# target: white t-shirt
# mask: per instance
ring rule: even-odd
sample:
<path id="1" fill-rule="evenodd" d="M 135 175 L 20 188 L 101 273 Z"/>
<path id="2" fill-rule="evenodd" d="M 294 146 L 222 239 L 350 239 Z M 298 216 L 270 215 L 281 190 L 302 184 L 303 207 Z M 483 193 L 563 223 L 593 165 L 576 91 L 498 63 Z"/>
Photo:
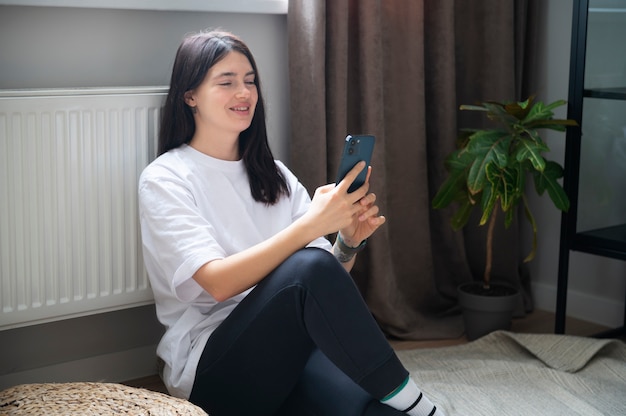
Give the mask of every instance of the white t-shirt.
<path id="1" fill-rule="evenodd" d="M 308 192 L 292 173 L 280 162 L 275 161 L 286 179 L 291 193 L 289 198 L 283 196 L 276 204 L 268 206 L 253 199 L 243 161 L 226 161 L 209 157 L 186 144 L 160 156 L 143 171 L 139 183 L 139 207 L 144 259 L 154 294 L 158 319 L 167 329 L 157 348 L 157 353 L 165 362 L 164 381 L 171 395 L 188 399 L 192 389 L 197 365 L 207 340 L 213 331 L 248 293 L 251 289 L 220 303 L 198 285 L 192 276 L 200 267 L 210 261 L 223 258 L 246 249 L 267 239 L 286 227 L 306 212 L 310 203 Z M 324 238 L 319 238 L 308 245 L 331 250 L 330 242 Z"/>

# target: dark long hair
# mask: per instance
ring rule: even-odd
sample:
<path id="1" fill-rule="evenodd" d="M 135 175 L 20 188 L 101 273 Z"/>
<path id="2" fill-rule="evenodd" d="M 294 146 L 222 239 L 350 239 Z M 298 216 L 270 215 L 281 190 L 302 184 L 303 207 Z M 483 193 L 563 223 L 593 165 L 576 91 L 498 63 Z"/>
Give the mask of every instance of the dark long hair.
<path id="1" fill-rule="evenodd" d="M 195 132 L 195 123 L 191 108 L 185 103 L 184 94 L 196 88 L 201 84 L 210 68 L 232 51 L 238 52 L 247 57 L 256 75 L 254 80 L 258 93 L 258 100 L 250 126 L 239 135 L 239 153 L 246 168 L 250 183 L 251 193 L 255 200 L 271 205 L 277 202 L 281 196 L 290 194 L 286 180 L 276 165 L 267 138 L 264 101 L 262 95 L 257 65 L 251 52 L 241 39 L 231 33 L 220 31 L 209 31 L 187 36 L 179 46 L 173 67 L 169 91 L 162 111 L 159 134 L 158 151 L 159 155 L 190 142 Z"/>

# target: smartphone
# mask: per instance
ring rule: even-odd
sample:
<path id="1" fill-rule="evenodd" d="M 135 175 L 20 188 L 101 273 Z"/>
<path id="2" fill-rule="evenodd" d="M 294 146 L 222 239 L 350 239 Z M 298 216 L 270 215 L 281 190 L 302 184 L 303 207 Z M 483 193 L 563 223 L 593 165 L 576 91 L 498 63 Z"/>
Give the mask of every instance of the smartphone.
<path id="1" fill-rule="evenodd" d="M 367 167 L 370 166 L 375 140 L 375 136 L 371 135 L 348 135 L 345 140 L 344 146 L 336 179 L 336 183 L 339 183 L 346 175 L 359 161 L 366 161 L 366 167 L 360 173 L 348 189 L 348 193 L 353 192 L 364 184 L 367 176 Z"/>

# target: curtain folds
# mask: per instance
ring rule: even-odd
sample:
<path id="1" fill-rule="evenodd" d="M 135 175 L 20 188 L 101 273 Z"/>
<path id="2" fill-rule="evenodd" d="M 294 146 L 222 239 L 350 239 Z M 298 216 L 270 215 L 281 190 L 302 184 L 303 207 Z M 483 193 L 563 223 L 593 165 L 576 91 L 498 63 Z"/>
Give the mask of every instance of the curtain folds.
<path id="1" fill-rule="evenodd" d="M 388 335 L 404 339 L 447 338 L 460 336 L 464 329 L 456 305 L 456 287 L 476 273 L 480 278 L 484 260 L 483 228 L 468 228 L 462 232 L 453 232 L 448 223 L 452 210 L 433 211 L 429 203 L 446 175 L 443 160 L 453 150 L 458 129 L 473 121 L 457 110 L 460 104 L 486 100 L 520 99 L 527 57 L 528 34 L 527 25 L 528 6 L 526 1 L 476 0 L 453 1 L 427 0 L 290 0 L 288 22 L 292 141 L 290 166 L 312 194 L 316 187 L 334 181 L 345 134 L 372 133 L 377 139 L 373 160 L 372 187 L 387 222 L 370 240 L 367 249 L 360 255 L 352 275 L 378 322 Z M 520 276 L 519 229 L 498 230 L 495 272 L 518 286 L 523 286 Z M 527 295 L 525 305 L 520 305 L 520 314 L 532 306 Z"/>

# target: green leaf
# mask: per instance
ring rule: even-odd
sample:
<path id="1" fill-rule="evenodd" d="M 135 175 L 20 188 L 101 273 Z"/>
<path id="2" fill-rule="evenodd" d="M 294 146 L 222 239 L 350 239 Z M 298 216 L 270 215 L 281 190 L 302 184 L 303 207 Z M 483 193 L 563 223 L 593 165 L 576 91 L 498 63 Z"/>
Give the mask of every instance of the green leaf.
<path id="1" fill-rule="evenodd" d="M 509 103 L 505 105 L 505 109 L 507 113 L 513 116 L 518 120 L 525 120 L 530 109 L 529 103 L 530 105 L 535 97 L 531 97 L 526 100 L 522 102 L 517 102 Z"/>
<path id="2" fill-rule="evenodd" d="M 543 143 L 539 144 L 535 141 L 530 140 L 526 139 L 522 139 L 518 142 L 519 146 L 515 154 L 515 158 L 519 163 L 525 160 L 529 160 L 534 168 L 535 169 L 541 171 L 545 170 L 545 160 L 542 155 L 542 152 L 550 150 L 547 146 L 543 145 Z"/>
<path id="3" fill-rule="evenodd" d="M 480 111 L 486 112 L 489 111 L 488 109 L 482 106 L 478 105 L 470 105 L 464 104 L 459 107 L 461 110 Z"/>
<path id="4" fill-rule="evenodd" d="M 547 120 L 535 120 L 524 124 L 528 128 L 544 128 L 553 130 L 561 132 L 565 131 L 567 126 L 578 126 L 578 124 L 575 120 L 567 119 L 551 119 Z"/>
<path id="5" fill-rule="evenodd" d="M 535 186 L 536 190 L 539 195 L 543 195 L 547 188 L 550 181 L 555 181 L 563 176 L 563 170 L 561 166 L 557 163 L 552 161 L 546 160 L 546 164 L 544 170 L 534 173 Z"/>
<path id="6" fill-rule="evenodd" d="M 567 195 L 560 184 L 557 180 L 563 176 L 563 170 L 558 163 L 551 161 L 546 161 L 546 167 L 543 172 L 537 171 L 534 174 L 535 189 L 540 196 L 547 190 L 548 194 L 556 207 L 562 211 L 568 211 L 570 202 Z"/>
<path id="7" fill-rule="evenodd" d="M 467 183 L 468 189 L 474 194 L 478 193 L 484 188 L 486 179 L 486 169 L 488 164 L 493 163 L 499 166 L 506 166 L 508 159 L 508 150 L 506 144 L 502 139 L 508 135 L 504 132 L 495 130 L 489 130 L 479 134 L 475 134 L 472 138 L 468 146 L 468 150 L 475 158 L 468 172 Z"/>
<path id="8" fill-rule="evenodd" d="M 472 165 L 470 169 L 468 174 L 467 181 L 468 190 L 473 194 L 477 194 L 484 190 L 486 182 L 487 182 L 486 178 L 485 169 L 489 162 L 489 158 L 477 158 Z"/>
<path id="9" fill-rule="evenodd" d="M 505 212 L 509 211 L 514 205 L 521 190 L 518 188 L 520 172 L 518 166 L 502 169 L 498 169 L 493 165 L 489 165 L 487 169 L 487 177 L 491 185 L 492 192 L 494 192 L 499 197 L 502 210 Z"/>
<path id="10" fill-rule="evenodd" d="M 506 212 L 505 213 L 505 229 L 508 229 L 512 223 L 515 217 L 515 210 L 510 210 Z"/>
<path id="11" fill-rule="evenodd" d="M 557 100 L 545 106 L 546 109 L 550 111 L 554 110 L 554 109 L 564 105 L 568 103 L 566 102 L 568 101 L 560 99 L 562 100 Z"/>
<path id="12" fill-rule="evenodd" d="M 467 146 L 467 151 L 475 157 L 483 155 L 500 166 L 506 166 L 508 154 L 508 145 L 510 142 L 510 137 L 506 132 L 499 130 L 485 130 L 477 132 L 470 137 L 470 141 Z"/>
<path id="13" fill-rule="evenodd" d="M 508 112 L 505 104 L 494 102 L 487 102 L 483 103 L 484 107 L 488 109 L 487 116 L 489 119 L 494 120 L 500 123 L 505 126 L 519 122 L 516 116 Z"/>
<path id="14" fill-rule="evenodd" d="M 459 208 L 451 218 L 451 225 L 454 231 L 459 230 L 464 227 L 467 223 L 469 219 L 472 210 L 474 206 L 468 198 L 465 201 L 459 204 Z"/>
<path id="15" fill-rule="evenodd" d="M 570 203 L 567 195 L 564 190 L 558 182 L 554 181 L 550 181 L 547 188 L 548 194 L 556 207 L 562 211 L 567 212 L 569 209 Z"/>
<path id="16" fill-rule="evenodd" d="M 463 171 L 469 169 L 475 158 L 475 156 L 470 153 L 465 149 L 458 149 L 450 154 L 450 156 L 446 159 L 445 163 L 447 168 L 450 172 Z"/>
<path id="17" fill-rule="evenodd" d="M 432 203 L 433 209 L 438 209 L 445 208 L 453 202 L 458 200 L 457 196 L 460 190 L 465 187 L 465 175 L 463 171 L 455 171 L 449 175 L 441 186 L 433 199 Z"/>
<path id="18" fill-rule="evenodd" d="M 484 189 L 482 194 L 481 203 L 481 209 L 483 213 L 481 218 L 478 225 L 484 225 L 489 219 L 495 206 L 498 199 L 498 193 L 493 191 L 492 187 L 488 185 Z"/>
<path id="19" fill-rule="evenodd" d="M 566 103 L 563 99 L 546 106 L 543 102 L 536 102 L 532 107 L 523 121 L 524 125 L 535 120 L 543 120 L 552 119 L 554 115 L 553 109 L 562 105 Z"/>

